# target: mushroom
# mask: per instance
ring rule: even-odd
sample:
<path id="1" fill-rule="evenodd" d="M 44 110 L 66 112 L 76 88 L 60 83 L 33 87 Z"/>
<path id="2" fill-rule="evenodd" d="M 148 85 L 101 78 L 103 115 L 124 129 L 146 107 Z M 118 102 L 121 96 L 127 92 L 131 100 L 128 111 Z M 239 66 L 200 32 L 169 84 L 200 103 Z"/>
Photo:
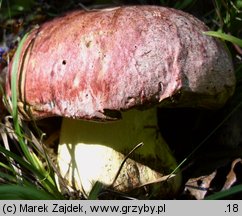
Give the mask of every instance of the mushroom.
<path id="1" fill-rule="evenodd" d="M 175 169 L 176 162 L 168 146 L 159 132 L 157 124 L 157 106 L 176 107 L 196 107 L 214 109 L 221 107 L 234 92 L 235 78 L 231 59 L 222 42 L 202 33 L 208 29 L 203 23 L 191 15 L 174 9 L 155 6 L 127 6 L 91 11 L 74 11 L 50 21 L 31 31 L 22 46 L 18 68 L 18 103 L 19 111 L 26 119 L 37 119 L 54 116 L 63 116 L 60 141 L 58 149 L 58 163 L 60 170 L 68 185 L 81 190 L 87 197 L 96 181 L 122 192 L 128 192 L 145 185 L 158 181 Z M 165 197 L 176 192 L 180 185 L 180 175 L 154 186 L 146 187 L 149 195 Z M 10 81 L 12 72 L 10 67 L 6 90 L 9 97 L 11 97 Z M 139 143 L 143 143 L 142 147 L 133 150 Z"/>

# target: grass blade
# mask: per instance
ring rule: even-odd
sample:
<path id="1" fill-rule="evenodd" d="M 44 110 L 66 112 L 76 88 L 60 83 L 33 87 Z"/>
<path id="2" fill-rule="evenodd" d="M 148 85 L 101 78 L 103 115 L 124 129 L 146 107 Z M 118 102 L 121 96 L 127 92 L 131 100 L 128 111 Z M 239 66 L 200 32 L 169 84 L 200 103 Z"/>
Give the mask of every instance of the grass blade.
<path id="1" fill-rule="evenodd" d="M 10 185 L 1 185 L 0 188 L 0 199 L 3 200 L 18 200 L 22 199 L 29 200 L 50 200 L 55 199 L 57 198 L 50 194 L 36 188 L 37 187 L 29 186 L 18 185 L 12 184 L 8 184 Z"/>
<path id="2" fill-rule="evenodd" d="M 206 35 L 215 37 L 228 41 L 241 47 L 242 47 L 242 40 L 234 36 L 226 34 L 221 32 L 213 31 L 208 31 L 203 33 L 206 34 Z"/>
<path id="3" fill-rule="evenodd" d="M 241 184 L 239 185 L 234 186 L 227 190 L 221 191 L 214 194 L 210 195 L 206 197 L 205 196 L 205 200 L 215 200 L 227 198 L 229 196 L 233 195 L 237 193 L 242 192 L 242 186 Z"/>
<path id="4" fill-rule="evenodd" d="M 18 79 L 18 73 L 20 62 L 20 57 L 21 51 L 25 41 L 26 41 L 28 34 L 25 34 L 21 41 L 20 42 L 15 54 L 14 60 L 13 61 L 11 79 L 11 87 L 12 109 L 12 113 L 14 124 L 15 131 L 17 136 L 18 136 L 19 143 L 24 154 L 28 160 L 29 161 L 33 164 L 35 164 L 35 162 L 32 158 L 26 145 L 23 139 L 22 133 L 20 127 L 18 120 L 18 109 L 17 105 L 18 101 L 18 92 L 17 88 L 18 84 L 17 85 Z"/>
<path id="5" fill-rule="evenodd" d="M 35 175 L 36 173 L 41 182 L 42 180 L 42 185 L 49 191 L 55 193 L 57 188 L 55 183 L 54 178 L 51 178 L 43 166 L 42 162 L 41 162 L 35 154 L 29 149 L 24 137 L 19 121 L 18 116 L 18 76 L 23 72 L 19 70 L 21 70 L 24 59 L 21 59 L 21 52 L 28 36 L 28 33 L 24 35 L 24 36 L 20 42 L 17 49 L 13 60 L 12 69 L 11 85 L 12 109 L 12 113 L 14 125 L 14 129 L 16 134 L 18 138 L 18 141 L 26 159 L 29 164 L 33 167 L 32 170 Z M 26 162 L 25 165 L 26 166 L 30 169 L 32 169 L 30 167 L 26 165 Z"/>
<path id="6" fill-rule="evenodd" d="M 0 147 L 0 151 L 8 157 L 12 158 L 18 163 L 30 171 L 30 172 L 35 174 L 38 178 L 42 185 L 44 185 L 45 189 L 55 195 L 56 199 L 57 198 L 62 196 L 55 185 L 53 185 L 53 183 L 48 180 L 50 179 L 46 177 L 46 175 L 35 167 L 30 164 L 24 160 L 19 156 L 15 154 L 14 153 L 7 150 L 1 146 Z"/>

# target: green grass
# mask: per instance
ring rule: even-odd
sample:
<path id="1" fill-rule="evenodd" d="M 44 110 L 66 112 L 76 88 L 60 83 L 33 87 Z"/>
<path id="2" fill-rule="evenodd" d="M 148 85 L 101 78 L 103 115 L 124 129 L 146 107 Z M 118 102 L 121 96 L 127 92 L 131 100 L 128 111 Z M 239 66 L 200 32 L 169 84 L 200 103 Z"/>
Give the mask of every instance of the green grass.
<path id="1" fill-rule="evenodd" d="M 206 32 L 205 33 L 205 34 L 211 36 L 219 38 L 223 40 L 228 41 L 232 43 L 241 47 L 242 47 L 242 39 L 240 39 L 234 36 L 226 34 L 227 33 L 223 33 L 218 31 L 208 31 Z"/>
<path id="2" fill-rule="evenodd" d="M 227 190 L 221 191 L 213 194 L 206 197 L 204 198 L 207 200 L 214 200 L 225 199 L 239 193 L 242 193 L 242 184 L 234 186 Z"/>
<path id="3" fill-rule="evenodd" d="M 32 142 L 30 138 L 28 138 L 25 131 L 21 126 L 20 121 L 18 114 L 17 100 L 18 96 L 17 82 L 18 78 L 18 71 L 21 67 L 20 63 L 20 53 L 24 43 L 28 35 L 27 33 L 22 39 L 19 44 L 15 56 L 12 67 L 11 88 L 11 99 L 10 104 L 6 105 L 6 107 L 13 107 L 9 108 L 13 121 L 13 126 L 12 131 L 16 136 L 16 140 L 20 147 L 22 153 L 22 157 L 20 157 L 16 154 L 0 146 L 0 151 L 7 159 L 8 163 L 0 163 L 1 167 L 6 169 L 10 174 L 0 173 L 0 176 L 4 177 L 5 181 L 15 182 L 15 187 L 10 186 L 4 184 L 0 185 L 0 199 L 6 199 L 6 194 L 1 192 L 2 191 L 4 192 L 7 188 L 10 190 L 12 199 L 16 194 L 16 199 L 20 198 L 19 194 L 23 189 L 20 188 L 23 187 L 26 189 L 26 193 L 22 193 L 21 197 L 27 199 L 28 199 L 30 194 L 31 189 L 36 200 L 38 197 L 38 192 L 40 200 L 45 197 L 48 198 L 53 197 L 51 198 L 59 199 L 63 198 L 62 194 L 59 192 L 54 176 L 54 172 L 53 167 L 50 166 L 50 162 L 48 158 L 45 153 L 44 147 L 40 144 L 39 146 L 43 148 L 41 153 Z M 30 184 L 29 180 L 22 175 L 16 171 L 16 164 L 22 168 L 26 169 L 31 174 L 34 181 Z M 31 184 L 36 184 L 37 183 L 39 188 L 38 190 Z M 43 164 L 47 161 L 47 166 Z"/>
<path id="4" fill-rule="evenodd" d="M 7 100 L 1 85 L 1 90 L 4 103 L 10 114 L 9 119 L 12 119 L 13 123 L 8 125 L 2 122 L 0 125 L 2 139 L 3 141 L 3 146 L 0 146 L 0 151 L 3 158 L 3 162 L 0 162 L 0 199 L 63 199 L 64 196 L 59 192 L 54 175 L 55 172 L 46 153 L 40 139 L 37 147 L 33 142 L 26 131 L 22 126 L 23 124 L 18 115 L 18 109 L 17 105 L 18 99 L 18 87 L 17 83 L 18 75 L 18 71 L 20 67 L 20 53 L 28 34 L 25 34 L 19 43 L 12 66 L 11 89 L 11 93 L 12 95 L 11 100 Z M 20 8 L 20 5 L 12 5 L 10 1 L 0 2 L 0 9 L 3 9 L 2 6 L 4 2 L 10 18 L 14 15 L 13 11 L 17 8 Z M 17 153 L 12 152 L 13 148 L 19 149 L 20 146 L 20 151 Z M 25 1 L 25 6 L 30 2 Z M 26 11 L 25 8 L 24 6 L 22 10 Z M 24 3 L 19 1 L 19 4 Z"/>

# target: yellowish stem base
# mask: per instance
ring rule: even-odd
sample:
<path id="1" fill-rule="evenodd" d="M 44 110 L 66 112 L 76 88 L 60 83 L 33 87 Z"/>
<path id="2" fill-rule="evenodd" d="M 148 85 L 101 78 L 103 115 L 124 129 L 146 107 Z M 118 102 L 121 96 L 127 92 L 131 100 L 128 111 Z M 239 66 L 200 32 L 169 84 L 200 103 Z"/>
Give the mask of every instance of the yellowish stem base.
<path id="1" fill-rule="evenodd" d="M 160 135 L 157 129 L 157 121 L 156 108 L 143 111 L 133 110 L 122 113 L 122 120 L 104 123 L 83 121 L 68 119 L 63 119 L 60 143 L 58 153 L 58 163 L 61 173 L 65 178 L 69 185 L 81 191 L 88 196 L 94 184 L 98 181 L 107 186 L 112 186 L 113 189 L 123 192 L 128 192 L 140 186 L 157 180 L 163 176 L 168 174 L 176 167 L 176 163 L 167 145 Z M 179 188 L 180 180 L 178 176 L 165 184 L 165 188 L 159 188 L 157 193 L 163 197 L 168 193 L 173 193 Z M 126 160 L 118 176 L 117 181 L 113 182 L 125 157 L 135 146 L 141 142 L 145 144 L 130 155 L 131 159 Z"/>

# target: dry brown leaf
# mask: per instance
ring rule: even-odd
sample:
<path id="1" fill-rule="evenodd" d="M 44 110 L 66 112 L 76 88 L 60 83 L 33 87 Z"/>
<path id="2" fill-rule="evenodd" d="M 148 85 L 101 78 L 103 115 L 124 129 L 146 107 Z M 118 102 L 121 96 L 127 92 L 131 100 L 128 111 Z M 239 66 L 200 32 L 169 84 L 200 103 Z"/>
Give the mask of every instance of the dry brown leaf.
<path id="1" fill-rule="evenodd" d="M 235 159 L 232 163 L 231 165 L 231 169 L 230 171 L 226 177 L 226 180 L 222 189 L 222 190 L 226 190 L 230 188 L 231 188 L 231 187 L 237 180 L 236 174 L 234 170 L 235 166 L 239 163 L 241 163 L 242 165 L 242 160 L 241 158 L 237 158 L 239 159 Z"/>
<path id="2" fill-rule="evenodd" d="M 192 178 L 187 181 L 184 191 L 187 193 L 188 193 L 194 197 L 195 199 L 199 200 L 204 199 L 205 195 L 206 195 L 210 188 L 210 184 L 212 180 L 213 180 L 217 173 L 216 169 L 215 171 L 210 174 L 211 175 L 201 176 L 196 178 Z"/>

